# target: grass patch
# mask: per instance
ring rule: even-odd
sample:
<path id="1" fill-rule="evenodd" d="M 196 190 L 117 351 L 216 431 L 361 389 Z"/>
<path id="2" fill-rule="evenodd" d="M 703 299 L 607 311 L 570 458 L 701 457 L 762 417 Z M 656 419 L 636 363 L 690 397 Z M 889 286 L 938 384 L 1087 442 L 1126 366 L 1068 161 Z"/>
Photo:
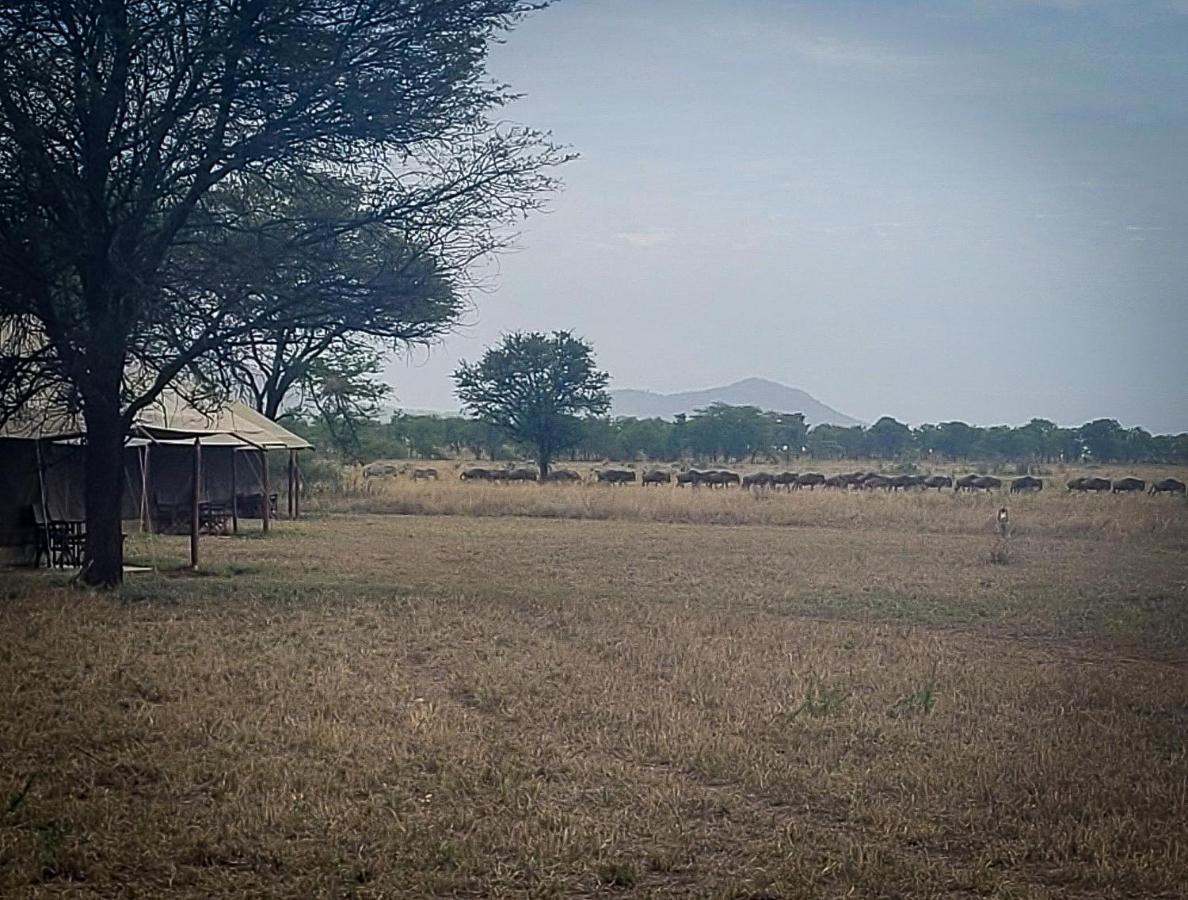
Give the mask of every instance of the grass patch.
<path id="1" fill-rule="evenodd" d="M 82 591 L 57 574 L 5 572 L 0 634 L 0 893 L 178 896 L 576 896 L 924 896 L 956 892 L 1020 896 L 1176 896 L 1188 854 L 1188 763 L 1182 751 L 1188 695 L 1185 554 L 1157 534 L 1116 544 L 1037 526 L 1013 539 L 1027 549 L 1016 566 L 991 566 L 984 534 L 966 534 L 959 514 L 951 529 L 828 525 L 718 528 L 695 524 L 498 517 L 335 516 L 277 526 L 276 540 L 208 540 L 202 578 L 145 572 L 111 595 Z M 165 569 L 185 562 L 187 539 L 129 537 L 130 552 Z"/>

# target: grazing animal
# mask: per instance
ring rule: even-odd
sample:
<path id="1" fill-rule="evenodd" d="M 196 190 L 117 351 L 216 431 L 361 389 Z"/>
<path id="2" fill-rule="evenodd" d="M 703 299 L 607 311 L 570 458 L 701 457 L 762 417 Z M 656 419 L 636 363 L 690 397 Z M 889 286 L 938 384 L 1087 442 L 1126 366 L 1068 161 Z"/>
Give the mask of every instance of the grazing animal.
<path id="1" fill-rule="evenodd" d="M 954 491 L 972 491 L 976 490 L 975 483 L 979 477 L 975 474 L 970 474 L 957 479 L 954 485 Z"/>
<path id="2" fill-rule="evenodd" d="M 690 469 L 678 473 L 676 477 L 676 484 L 679 486 L 690 485 L 695 487 L 702 482 L 703 474 L 700 470 Z"/>
<path id="3" fill-rule="evenodd" d="M 508 470 L 506 473 L 506 480 L 514 482 L 525 481 L 537 482 L 538 478 L 538 472 L 534 469 L 521 467 Z"/>
<path id="4" fill-rule="evenodd" d="M 389 463 L 377 463 L 371 463 L 364 467 L 362 475 L 366 478 L 389 477 L 396 477 L 399 471 L 398 467 Z"/>
<path id="5" fill-rule="evenodd" d="M 1146 488 L 1146 483 L 1144 480 L 1132 477 L 1127 477 L 1113 481 L 1111 489 L 1112 493 L 1127 492 L 1143 492 Z"/>
<path id="6" fill-rule="evenodd" d="M 953 486 L 953 479 L 948 476 L 933 475 L 924 479 L 923 483 L 923 487 L 927 489 L 937 489 L 938 491 L 944 488 Z"/>
<path id="7" fill-rule="evenodd" d="M 741 478 L 737 473 L 727 470 L 710 470 L 703 473 L 702 482 L 712 487 L 720 486 L 726 488 L 733 484 L 741 484 Z"/>
<path id="8" fill-rule="evenodd" d="M 597 471 L 595 475 L 597 482 L 614 485 L 635 482 L 637 478 L 637 474 L 634 470 L 622 469 L 606 469 Z"/>
<path id="9" fill-rule="evenodd" d="M 866 489 L 877 489 L 890 490 L 892 486 L 892 482 L 891 478 L 875 473 L 864 475 L 861 486 Z"/>
<path id="10" fill-rule="evenodd" d="M 981 491 L 982 490 L 988 491 L 1000 489 L 1002 485 L 1001 479 L 991 476 L 978 476 L 972 483 L 972 489 Z"/>
<path id="11" fill-rule="evenodd" d="M 667 484 L 671 483 L 672 477 L 670 471 L 659 469 L 653 469 L 643 474 L 641 480 L 643 486 L 654 485 Z"/>
<path id="12" fill-rule="evenodd" d="M 1112 484 L 1108 479 L 1093 477 L 1082 477 L 1071 480 L 1068 484 L 1069 491 L 1090 492 L 1099 492 L 1111 490 Z"/>
<path id="13" fill-rule="evenodd" d="M 438 480 L 438 472 L 436 468 L 414 468 L 412 472 L 412 478 L 414 481 L 421 480 Z"/>
<path id="14" fill-rule="evenodd" d="M 784 471 L 773 476 L 773 485 L 778 488 L 783 487 L 790 490 L 795 486 L 798 478 L 798 473 L 788 472 Z"/>
<path id="15" fill-rule="evenodd" d="M 1151 484 L 1150 491 L 1151 496 L 1163 493 L 1176 494 L 1185 494 L 1186 490 L 1185 483 L 1173 478 L 1168 478 Z"/>
<path id="16" fill-rule="evenodd" d="M 893 476 L 890 480 L 890 485 L 891 489 L 897 491 L 903 489 L 909 489 L 915 487 L 919 487 L 923 485 L 923 479 L 919 476 L 902 474 L 902 475 Z"/>
<path id="17" fill-rule="evenodd" d="M 741 485 L 744 489 L 769 487 L 774 485 L 774 476 L 770 473 L 762 472 L 744 475 L 741 481 Z"/>
<path id="18" fill-rule="evenodd" d="M 827 477 L 824 482 L 824 487 L 843 489 L 847 486 L 846 476 L 840 474 Z"/>
<path id="19" fill-rule="evenodd" d="M 1013 480 L 1010 485 L 1010 493 L 1016 493 L 1042 491 L 1043 487 L 1043 480 L 1029 475 L 1025 475 Z"/>
<path id="20" fill-rule="evenodd" d="M 543 480 L 549 483 L 571 483 L 580 482 L 581 478 L 578 472 L 566 469 L 552 469 Z"/>
<path id="21" fill-rule="evenodd" d="M 796 489 L 807 487 L 811 490 L 815 488 L 815 486 L 824 484 L 826 479 L 824 475 L 817 473 L 803 473 L 798 476 L 796 483 Z"/>
<path id="22" fill-rule="evenodd" d="M 461 471 L 459 476 L 461 480 L 465 481 L 484 480 L 491 480 L 492 475 L 489 469 L 478 467 L 472 467 Z"/>

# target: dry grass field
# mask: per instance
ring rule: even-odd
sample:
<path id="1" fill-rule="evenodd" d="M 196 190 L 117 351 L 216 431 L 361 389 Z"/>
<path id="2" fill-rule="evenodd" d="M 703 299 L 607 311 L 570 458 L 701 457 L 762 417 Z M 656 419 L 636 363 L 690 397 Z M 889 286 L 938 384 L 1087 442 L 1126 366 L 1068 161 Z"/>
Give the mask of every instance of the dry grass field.
<path id="1" fill-rule="evenodd" d="M 10 896 L 667 897 L 1184 897 L 1188 875 L 1188 506 L 1181 498 L 1036 496 L 1031 498 L 809 494 L 769 497 L 620 488 L 457 485 L 407 485 L 322 505 L 349 511 L 278 524 L 272 535 L 205 539 L 202 573 L 183 572 L 186 538 L 131 536 L 129 556 L 158 570 L 132 576 L 118 595 L 86 595 L 60 575 L 0 571 L 0 893 Z M 1015 528 L 1007 565 L 990 563 L 996 509 L 1007 501 Z"/>

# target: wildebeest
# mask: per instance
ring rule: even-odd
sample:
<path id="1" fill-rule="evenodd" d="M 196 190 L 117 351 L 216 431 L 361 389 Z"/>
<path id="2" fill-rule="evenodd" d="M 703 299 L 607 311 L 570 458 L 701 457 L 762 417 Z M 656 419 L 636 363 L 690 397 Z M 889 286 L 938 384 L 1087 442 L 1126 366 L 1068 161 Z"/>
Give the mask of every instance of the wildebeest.
<path id="1" fill-rule="evenodd" d="M 480 467 L 473 467 L 465 469 L 460 472 L 459 478 L 464 481 L 481 480 L 491 480 L 492 475 L 491 470 Z"/>
<path id="2" fill-rule="evenodd" d="M 1069 491 L 1088 492 L 1094 492 L 1109 491 L 1112 486 L 1111 482 L 1106 479 L 1094 477 L 1080 477 L 1069 481 L 1067 486 Z"/>
<path id="3" fill-rule="evenodd" d="M 398 475 L 399 471 L 398 467 L 390 463 L 373 462 L 364 467 L 362 475 L 366 478 L 389 477 L 394 477 Z"/>
<path id="4" fill-rule="evenodd" d="M 615 484 L 624 484 L 636 481 L 637 475 L 634 470 L 624 469 L 605 469 L 594 472 L 597 483 Z"/>
<path id="5" fill-rule="evenodd" d="M 742 476 L 741 485 L 745 490 L 753 487 L 762 488 L 774 485 L 774 477 L 771 473 L 763 472 L 753 473 Z"/>
<path id="6" fill-rule="evenodd" d="M 954 484 L 954 491 L 973 491 L 977 489 L 974 485 L 979 476 L 975 474 L 970 474 L 957 479 Z"/>
<path id="7" fill-rule="evenodd" d="M 1127 477 L 1112 481 L 1111 489 L 1112 493 L 1127 492 L 1143 492 L 1146 488 L 1146 481 L 1133 477 Z"/>
<path id="8" fill-rule="evenodd" d="M 412 471 L 412 478 L 414 481 L 421 480 L 438 480 L 438 472 L 436 468 L 429 467 L 427 468 L 414 468 Z"/>
<path id="9" fill-rule="evenodd" d="M 807 487 L 811 490 L 817 485 L 821 485 L 825 483 L 825 476 L 818 473 L 802 473 L 797 477 L 796 486 L 797 489 Z"/>
<path id="10" fill-rule="evenodd" d="M 703 475 L 701 471 L 694 469 L 689 469 L 676 474 L 676 483 L 678 486 L 689 485 L 696 487 L 701 482 Z"/>
<path id="11" fill-rule="evenodd" d="M 948 476 L 931 475 L 924 479 L 923 484 L 926 489 L 940 489 L 953 486 L 953 479 Z"/>
<path id="12" fill-rule="evenodd" d="M 798 473 L 790 472 L 784 472 L 778 473 L 773 476 L 773 485 L 776 487 L 784 487 L 790 490 L 797 484 Z"/>
<path id="13" fill-rule="evenodd" d="M 578 482 L 582 479 L 578 472 L 567 469 L 551 469 L 543 481 L 550 483 L 573 483 Z"/>
<path id="14" fill-rule="evenodd" d="M 845 476 L 840 474 L 827 477 L 823 483 L 824 487 L 831 488 L 837 488 L 842 489 L 846 487 L 848 483 Z"/>
<path id="15" fill-rule="evenodd" d="M 866 489 L 877 489 L 890 490 L 892 485 L 892 478 L 875 473 L 871 473 L 864 476 L 860 486 Z"/>
<path id="16" fill-rule="evenodd" d="M 971 484 L 973 490 L 983 490 L 987 491 L 1000 489 L 1002 485 L 1001 480 L 995 477 L 986 475 L 976 477 Z"/>
<path id="17" fill-rule="evenodd" d="M 507 470 L 505 477 L 507 481 L 515 482 L 526 481 L 536 482 L 538 479 L 538 472 L 534 469 L 520 467 Z"/>
<path id="18" fill-rule="evenodd" d="M 902 474 L 890 477 L 890 486 L 892 490 L 909 489 L 915 487 L 919 487 L 923 485 L 923 477 L 915 475 Z"/>
<path id="19" fill-rule="evenodd" d="M 1185 494 L 1186 490 L 1185 483 L 1173 478 L 1167 478 L 1151 484 L 1150 489 L 1150 494 L 1154 495 L 1162 493 L 1179 494 Z"/>
<path id="20" fill-rule="evenodd" d="M 724 488 L 728 487 L 732 484 L 741 484 L 741 477 L 735 472 L 727 470 L 715 470 L 706 471 L 702 473 L 701 483 L 709 485 L 711 487 L 719 486 Z"/>
<path id="21" fill-rule="evenodd" d="M 1029 492 L 1040 491 L 1044 488 L 1042 479 L 1027 475 L 1011 480 L 1010 489 L 1011 493 Z"/>
<path id="22" fill-rule="evenodd" d="M 643 486 L 654 485 L 667 484 L 671 483 L 672 477 L 670 472 L 662 469 L 654 469 L 642 474 L 641 481 Z"/>

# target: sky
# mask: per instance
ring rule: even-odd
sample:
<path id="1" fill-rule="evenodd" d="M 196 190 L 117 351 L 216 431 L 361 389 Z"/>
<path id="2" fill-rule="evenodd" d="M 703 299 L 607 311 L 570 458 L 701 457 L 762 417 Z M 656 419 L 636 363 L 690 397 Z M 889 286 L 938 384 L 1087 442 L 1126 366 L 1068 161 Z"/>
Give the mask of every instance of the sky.
<path id="1" fill-rule="evenodd" d="M 524 20 L 491 54 L 490 73 L 525 95 L 503 112 L 506 119 L 546 130 L 581 157 L 559 170 L 566 187 L 521 228 L 514 251 L 498 258 L 465 323 L 439 346 L 394 361 L 387 369 L 399 406 L 455 410 L 450 374 L 461 359 L 474 361 L 506 331 L 570 329 L 591 342 L 614 387 L 676 392 L 761 376 L 796 387 L 865 422 L 887 414 L 913 424 L 959 419 L 985 425 L 1048 418 L 1069 426 L 1104 416 L 1159 432 L 1188 431 L 1188 0 L 565 0 Z"/>

